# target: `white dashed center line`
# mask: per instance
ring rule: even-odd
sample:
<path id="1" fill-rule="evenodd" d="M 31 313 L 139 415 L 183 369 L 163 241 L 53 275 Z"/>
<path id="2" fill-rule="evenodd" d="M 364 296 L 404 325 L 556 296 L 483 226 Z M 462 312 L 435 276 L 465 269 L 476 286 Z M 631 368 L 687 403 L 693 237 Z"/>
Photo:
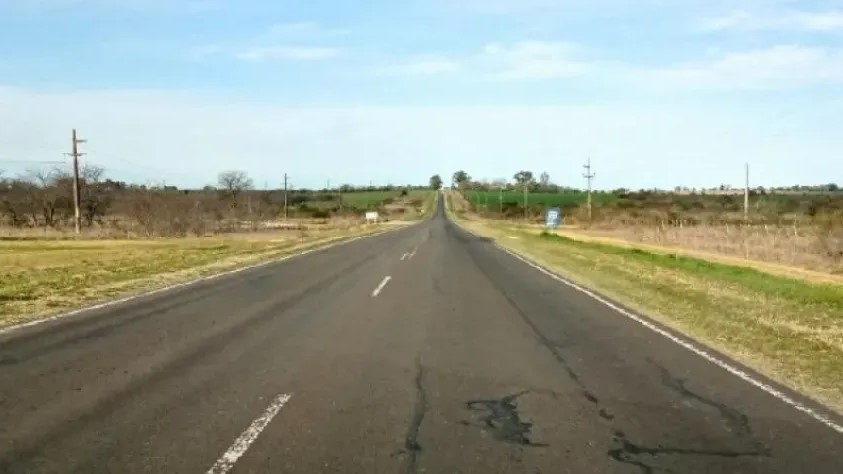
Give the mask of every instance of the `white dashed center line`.
<path id="1" fill-rule="evenodd" d="M 375 289 L 372 293 L 372 297 L 377 297 L 389 282 L 391 280 L 391 276 L 386 276 L 382 281 Z"/>
<path id="2" fill-rule="evenodd" d="M 228 449 L 207 472 L 207 474 L 224 474 L 229 472 L 241 456 L 247 451 L 250 446 L 289 400 L 292 396 L 289 394 L 281 394 L 274 398 L 266 410 L 256 419 L 252 423 L 234 442 Z"/>

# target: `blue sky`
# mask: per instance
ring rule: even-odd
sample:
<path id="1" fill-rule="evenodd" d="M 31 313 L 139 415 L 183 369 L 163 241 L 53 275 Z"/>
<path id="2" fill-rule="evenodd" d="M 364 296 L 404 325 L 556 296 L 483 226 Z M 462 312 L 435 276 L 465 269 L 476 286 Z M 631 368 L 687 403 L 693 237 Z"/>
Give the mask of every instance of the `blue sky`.
<path id="1" fill-rule="evenodd" d="M 602 188 L 738 185 L 744 162 L 750 162 L 757 185 L 843 182 L 843 133 L 839 132 L 843 107 L 843 2 L 752 0 L 464 0 L 357 1 L 111 0 L 0 0 L 0 168 L 13 175 L 28 166 L 11 161 L 62 161 L 72 126 L 89 139 L 87 160 L 102 165 L 116 178 L 194 186 L 212 183 L 221 169 L 244 169 L 261 185 L 277 185 L 287 171 L 296 186 L 321 186 L 329 179 L 334 183 L 423 183 L 434 172 L 447 176 L 460 167 L 479 179 L 509 178 L 519 169 L 546 171 L 560 184 L 582 186 L 581 163 L 591 156 Z"/>

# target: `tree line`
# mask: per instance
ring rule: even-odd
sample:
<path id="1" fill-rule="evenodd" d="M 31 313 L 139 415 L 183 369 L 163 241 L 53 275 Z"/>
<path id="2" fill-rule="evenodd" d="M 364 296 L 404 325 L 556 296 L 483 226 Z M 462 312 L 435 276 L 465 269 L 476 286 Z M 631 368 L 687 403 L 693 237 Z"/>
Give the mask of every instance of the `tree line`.
<path id="1" fill-rule="evenodd" d="M 258 227 L 262 222 L 283 217 L 286 204 L 290 216 L 323 218 L 342 213 L 358 213 L 353 202 L 343 203 L 343 194 L 372 191 L 406 191 L 410 189 L 425 189 L 421 186 L 406 187 L 392 186 L 361 186 L 344 185 L 336 189 L 256 190 L 252 178 L 242 171 L 233 170 L 221 172 L 215 184 L 199 189 L 180 189 L 175 186 L 145 186 L 107 178 L 103 167 L 83 165 L 80 169 L 80 214 L 84 229 L 106 229 L 111 234 L 136 234 L 150 236 L 172 236 L 226 232 Z M 73 227 L 75 212 L 73 198 L 73 176 L 62 168 L 33 170 L 16 177 L 6 176 L 0 169 L 0 226 L 16 228 L 37 228 L 65 230 Z"/>
<path id="2" fill-rule="evenodd" d="M 532 192 L 556 192 L 574 189 L 563 187 L 551 182 L 549 173 L 545 172 L 540 173 L 537 180 L 532 171 L 526 170 L 520 170 L 514 174 L 511 181 L 503 179 L 498 179 L 490 181 L 486 181 L 474 180 L 465 170 L 458 170 L 452 174 L 452 186 L 457 189 L 462 190 L 470 190 L 511 189 L 522 190 L 526 188 Z"/>

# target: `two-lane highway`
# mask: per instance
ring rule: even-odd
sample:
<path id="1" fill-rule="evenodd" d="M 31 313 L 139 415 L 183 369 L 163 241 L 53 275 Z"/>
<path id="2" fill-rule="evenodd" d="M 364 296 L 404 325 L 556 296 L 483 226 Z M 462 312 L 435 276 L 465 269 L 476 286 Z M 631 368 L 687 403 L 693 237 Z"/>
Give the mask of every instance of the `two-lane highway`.
<path id="1" fill-rule="evenodd" d="M 235 274 L 0 335 L 0 472 L 181 472 L 504 473 L 674 472 L 843 473 L 843 436 L 835 419 L 825 424 L 587 295 L 562 284 L 449 222 L 440 205 L 432 218 L 414 226 Z"/>

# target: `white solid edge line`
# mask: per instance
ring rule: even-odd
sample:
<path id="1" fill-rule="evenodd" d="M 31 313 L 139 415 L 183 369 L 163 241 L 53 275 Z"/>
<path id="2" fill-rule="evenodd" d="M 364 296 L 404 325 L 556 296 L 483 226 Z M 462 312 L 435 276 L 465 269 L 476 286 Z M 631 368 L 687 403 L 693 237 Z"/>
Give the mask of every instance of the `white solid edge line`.
<path id="1" fill-rule="evenodd" d="M 251 445 L 291 398 L 291 394 L 281 394 L 276 396 L 264 412 L 257 418 L 250 425 L 233 443 L 207 472 L 207 474 L 224 474 L 230 471 L 234 466 L 238 460 L 248 449 Z"/>
<path id="2" fill-rule="evenodd" d="M 259 263 L 226 271 L 148 291 L 78 309 L 63 313 L 11 326 L 0 328 L 0 336 L 9 333 L 22 329 L 100 309 L 121 304 L 137 299 L 215 279 L 264 266 L 280 263 L 290 259 L 344 245 L 362 239 L 374 237 L 396 231 L 403 230 L 419 223 L 415 223 L 410 226 L 397 228 L 354 237 L 346 239 L 337 239 L 304 251 Z"/>
<path id="3" fill-rule="evenodd" d="M 515 252 L 505 248 L 495 242 L 495 247 L 501 250 L 550 277 L 584 294 L 616 311 L 703 358 L 797 410 L 809 416 L 815 420 L 838 432 L 843 434 L 843 425 L 838 424 L 823 414 L 803 405 L 778 389 L 756 379 L 748 373 L 713 355 L 700 347 L 665 330 L 653 323 L 611 302 L 597 294 L 550 271 Z M 478 235 L 460 226 L 465 231 L 476 236 Z"/>
<path id="4" fill-rule="evenodd" d="M 386 276 L 381 282 L 374 290 L 372 293 L 372 297 L 377 297 L 389 282 L 391 280 L 391 276 Z"/>

